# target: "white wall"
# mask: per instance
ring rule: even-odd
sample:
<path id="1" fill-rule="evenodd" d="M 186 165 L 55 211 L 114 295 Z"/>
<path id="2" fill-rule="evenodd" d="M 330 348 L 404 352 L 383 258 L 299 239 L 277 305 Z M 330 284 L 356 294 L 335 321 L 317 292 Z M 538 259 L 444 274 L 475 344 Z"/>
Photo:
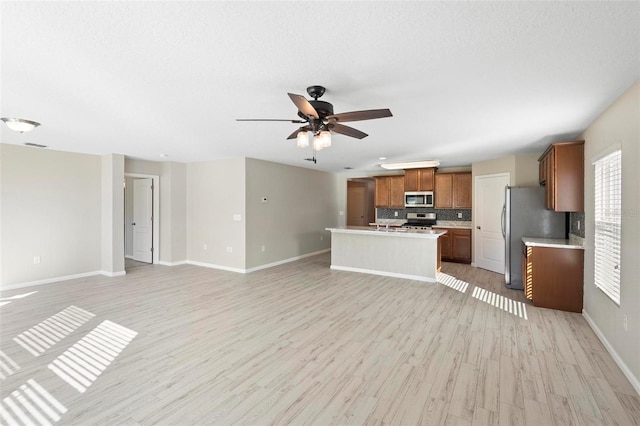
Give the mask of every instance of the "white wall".
<path id="1" fill-rule="evenodd" d="M 629 89 L 597 119 L 589 126 L 582 136 L 585 140 L 585 225 L 584 312 L 635 377 L 636 387 L 640 382 L 640 210 L 640 191 L 637 186 L 640 181 L 640 80 Z M 594 168 L 591 160 L 614 143 L 620 143 L 622 148 L 622 223 L 621 280 L 621 303 L 618 307 L 594 285 Z M 629 326 L 628 331 L 623 330 L 623 322 L 626 316 Z"/>
<path id="2" fill-rule="evenodd" d="M 236 270 L 245 270 L 245 229 L 246 225 L 245 210 L 245 158 L 240 158 L 229 159 L 187 164 L 186 171 L 187 257 L 189 261 Z M 240 220 L 234 221 L 234 215 L 239 215 Z M 231 253 L 226 248 L 231 248 Z"/>
<path id="3" fill-rule="evenodd" d="M 129 177 L 125 177 L 126 188 L 125 193 L 125 217 L 124 221 L 125 235 L 125 256 L 132 257 L 133 255 L 133 183 L 136 178 Z"/>
<path id="4" fill-rule="evenodd" d="M 0 189 L 2 200 L 0 215 L 1 232 L 0 285 L 5 286 L 79 274 L 101 271 L 102 188 L 101 156 L 62 152 L 0 143 Z M 33 256 L 40 256 L 41 264 L 33 264 Z"/>
<path id="5" fill-rule="evenodd" d="M 124 176 L 124 156 L 115 154 L 108 154 L 101 156 L 102 179 L 101 210 L 102 219 L 101 228 L 101 271 L 108 275 L 124 274 L 124 192 L 123 188 Z"/>
<path id="6" fill-rule="evenodd" d="M 246 158 L 246 195 L 247 237 L 246 246 L 247 250 L 246 265 L 247 269 L 316 252 L 330 247 L 330 233 L 324 229 L 336 225 L 337 204 L 335 178 L 329 173 L 248 158 Z M 263 197 L 267 197 L 267 203 L 262 202 Z M 265 247 L 264 253 L 261 246 Z"/>

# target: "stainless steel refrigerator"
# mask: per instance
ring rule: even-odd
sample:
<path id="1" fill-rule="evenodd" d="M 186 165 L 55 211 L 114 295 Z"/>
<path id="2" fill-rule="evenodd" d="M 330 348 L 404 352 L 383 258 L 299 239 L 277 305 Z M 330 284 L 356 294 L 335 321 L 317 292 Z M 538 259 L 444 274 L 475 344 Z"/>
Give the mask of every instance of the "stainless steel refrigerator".
<path id="1" fill-rule="evenodd" d="M 545 209 L 545 187 L 511 187 L 507 186 L 502 214 L 502 231 L 505 242 L 505 282 L 507 287 L 513 289 L 523 289 L 522 274 L 522 237 L 558 238 L 565 239 L 567 232 L 567 213 L 553 211 Z"/>

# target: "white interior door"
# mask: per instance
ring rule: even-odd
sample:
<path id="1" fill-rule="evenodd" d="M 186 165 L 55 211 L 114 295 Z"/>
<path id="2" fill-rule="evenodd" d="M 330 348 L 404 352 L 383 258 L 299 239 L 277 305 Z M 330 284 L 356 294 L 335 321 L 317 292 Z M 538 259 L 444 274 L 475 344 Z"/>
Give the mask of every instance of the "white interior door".
<path id="1" fill-rule="evenodd" d="M 142 262 L 152 263 L 153 209 L 153 198 L 152 185 L 153 179 L 138 179 L 134 180 L 133 197 L 133 259 Z"/>
<path id="2" fill-rule="evenodd" d="M 505 263 L 505 241 L 502 234 L 502 211 L 504 203 L 505 189 L 510 183 L 510 173 L 497 174 L 475 177 L 475 193 L 474 197 L 475 205 L 474 209 L 475 221 L 474 239 L 475 243 L 475 266 L 499 273 L 504 273 Z"/>

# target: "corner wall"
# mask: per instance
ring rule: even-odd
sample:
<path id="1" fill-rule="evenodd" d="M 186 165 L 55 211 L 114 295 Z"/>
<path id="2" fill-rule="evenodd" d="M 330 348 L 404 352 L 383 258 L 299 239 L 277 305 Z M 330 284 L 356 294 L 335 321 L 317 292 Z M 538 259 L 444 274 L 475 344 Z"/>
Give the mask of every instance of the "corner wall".
<path id="1" fill-rule="evenodd" d="M 334 176 L 329 173 L 248 158 L 246 158 L 246 217 L 247 221 L 246 234 L 246 268 L 248 269 L 301 256 L 330 248 L 331 234 L 324 228 L 336 225 L 337 200 Z M 266 196 L 267 202 L 261 202 Z"/>
<path id="2" fill-rule="evenodd" d="M 597 119 L 589 126 L 582 136 L 585 140 L 585 219 L 584 314 L 601 338 L 605 340 L 618 358 L 635 378 L 636 391 L 640 392 L 640 241 L 640 193 L 638 186 L 640 179 L 640 81 L 637 81 Z M 601 152 L 616 143 L 622 144 L 622 212 L 621 261 L 620 271 L 621 277 L 621 302 L 619 307 L 614 303 L 601 291 L 594 286 L 594 167 L 591 162 Z M 627 318 L 628 330 L 623 327 L 625 317 Z"/>

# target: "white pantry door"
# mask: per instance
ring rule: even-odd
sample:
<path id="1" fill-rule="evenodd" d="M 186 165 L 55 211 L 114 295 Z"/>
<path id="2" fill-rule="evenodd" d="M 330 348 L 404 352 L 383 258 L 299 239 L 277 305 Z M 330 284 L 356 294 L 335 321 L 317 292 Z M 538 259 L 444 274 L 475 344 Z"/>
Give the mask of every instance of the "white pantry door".
<path id="1" fill-rule="evenodd" d="M 499 273 L 504 273 L 505 263 L 505 242 L 502 232 L 502 211 L 505 200 L 505 187 L 510 184 L 510 173 L 502 173 L 493 175 L 475 176 L 475 193 L 474 197 L 475 205 L 475 228 L 474 232 L 475 252 L 475 266 Z"/>
<path id="2" fill-rule="evenodd" d="M 135 179 L 133 193 L 133 256 L 134 260 L 143 262 L 152 263 L 152 248 L 153 222 L 152 218 L 153 214 L 153 204 L 152 179 Z"/>

